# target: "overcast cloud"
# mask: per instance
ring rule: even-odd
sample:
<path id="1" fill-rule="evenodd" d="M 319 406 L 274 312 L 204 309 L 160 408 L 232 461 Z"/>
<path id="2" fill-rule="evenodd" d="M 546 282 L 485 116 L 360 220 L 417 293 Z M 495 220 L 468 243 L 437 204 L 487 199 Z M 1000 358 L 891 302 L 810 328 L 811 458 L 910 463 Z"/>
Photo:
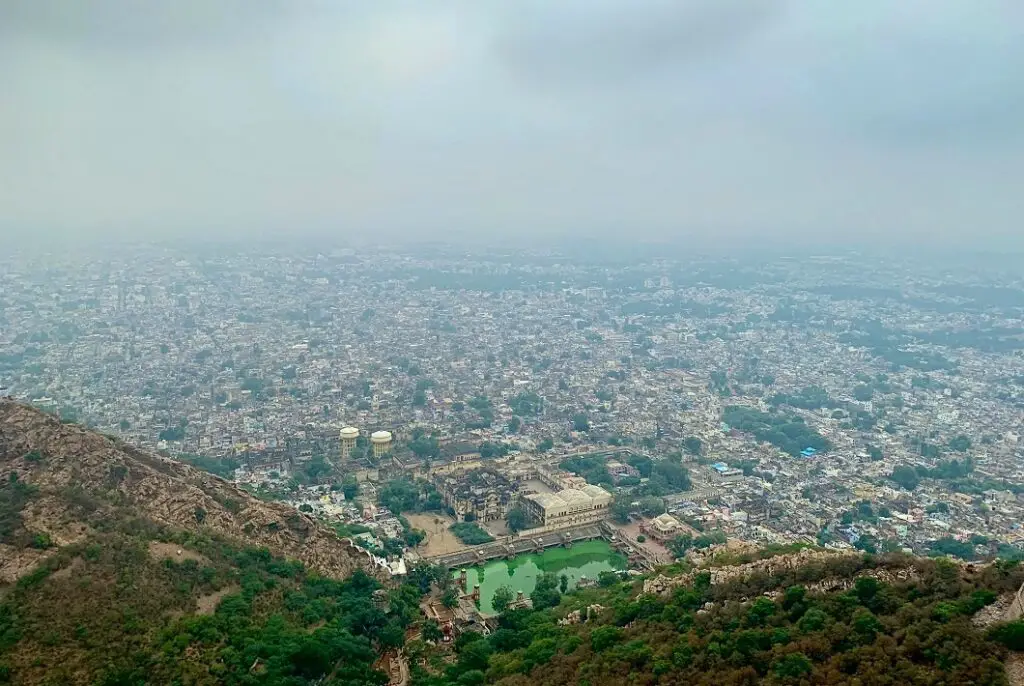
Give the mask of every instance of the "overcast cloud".
<path id="1" fill-rule="evenodd" d="M 394 2 L 386 0 L 0 0 L 0 231 L 6 236 L 169 236 L 322 235 L 360 242 L 466 236 L 485 238 L 585 236 L 709 242 L 752 238 L 834 242 L 978 241 L 988 246 L 1024 242 L 1024 4 L 1017 0 L 860 0 L 853 2 L 793 0 L 489 0 Z"/>

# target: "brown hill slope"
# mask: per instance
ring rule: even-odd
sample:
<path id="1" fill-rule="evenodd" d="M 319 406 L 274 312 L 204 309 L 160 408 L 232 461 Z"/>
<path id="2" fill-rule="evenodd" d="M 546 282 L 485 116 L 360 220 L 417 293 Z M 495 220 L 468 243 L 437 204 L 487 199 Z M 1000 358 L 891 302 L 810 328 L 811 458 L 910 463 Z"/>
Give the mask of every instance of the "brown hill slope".
<path id="1" fill-rule="evenodd" d="M 269 548 L 273 553 L 300 561 L 325 576 L 343 578 L 360 568 L 375 574 L 367 554 L 303 514 L 286 505 L 262 501 L 222 479 L 180 463 L 139 450 L 74 425 L 67 425 L 36 409 L 5 400 L 0 402 L 0 477 L 5 481 L 0 513 L 0 583 L 10 582 L 26 573 L 54 550 L 47 544 L 66 545 L 85 539 L 94 523 L 106 516 L 114 518 L 138 517 L 170 528 L 204 532 L 246 545 Z"/>

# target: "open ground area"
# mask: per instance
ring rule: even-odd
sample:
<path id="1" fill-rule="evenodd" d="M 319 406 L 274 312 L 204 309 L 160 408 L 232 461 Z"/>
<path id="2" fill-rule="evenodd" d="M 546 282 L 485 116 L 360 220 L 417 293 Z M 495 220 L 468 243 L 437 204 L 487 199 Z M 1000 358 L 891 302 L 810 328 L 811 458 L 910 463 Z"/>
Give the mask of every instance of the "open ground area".
<path id="1" fill-rule="evenodd" d="M 429 557 L 457 552 L 467 547 L 448 529 L 455 520 L 445 515 L 427 513 L 429 514 L 411 514 L 405 515 L 412 526 L 422 530 L 426 533 L 426 537 L 419 547 L 420 556 Z"/>

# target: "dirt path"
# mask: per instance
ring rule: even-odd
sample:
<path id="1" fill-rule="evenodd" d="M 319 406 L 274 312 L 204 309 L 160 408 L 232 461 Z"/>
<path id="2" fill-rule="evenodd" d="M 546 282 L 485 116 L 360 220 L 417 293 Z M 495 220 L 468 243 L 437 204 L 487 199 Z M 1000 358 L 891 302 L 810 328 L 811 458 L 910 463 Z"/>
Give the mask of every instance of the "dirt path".
<path id="1" fill-rule="evenodd" d="M 449 526 L 455 522 L 447 516 L 434 514 L 408 514 L 406 516 L 412 526 L 427 532 L 423 543 L 418 548 L 419 554 L 424 557 L 430 557 L 449 554 L 463 550 L 467 547 L 449 531 Z"/>

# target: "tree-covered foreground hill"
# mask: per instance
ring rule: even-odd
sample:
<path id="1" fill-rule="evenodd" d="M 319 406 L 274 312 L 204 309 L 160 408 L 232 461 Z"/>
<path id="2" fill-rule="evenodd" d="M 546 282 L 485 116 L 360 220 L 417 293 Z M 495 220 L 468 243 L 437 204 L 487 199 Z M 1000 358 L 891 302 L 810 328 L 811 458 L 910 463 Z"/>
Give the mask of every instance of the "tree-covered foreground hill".
<path id="1" fill-rule="evenodd" d="M 666 580 L 621 580 L 613 573 L 602 574 L 601 587 L 568 593 L 557 577 L 541 577 L 532 596 L 539 610 L 507 610 L 491 634 L 463 633 L 453 645 L 440 644 L 441 628 L 420 615 L 421 594 L 456 600 L 447 572 L 418 564 L 404 580 L 372 578 L 378 568 L 324 525 L 283 505 L 264 503 L 214 476 L 133 449 L 26 408 L 0 400 L 0 684 L 201 685 L 358 686 L 388 683 L 379 659 L 402 648 L 412 674 L 408 686 L 667 684 L 1006 684 L 1009 651 L 1024 651 L 1024 622 L 1003 622 L 1006 601 L 1024 581 L 1024 567 L 1013 561 L 977 567 L 896 555 L 810 555 L 773 559 L 770 570 L 753 562 L 740 574 L 676 569 Z M 577 609 L 590 618 L 578 624 L 564 621 Z"/>
<path id="2" fill-rule="evenodd" d="M 387 676 L 374 668 L 383 653 L 404 643 L 406 627 L 417 618 L 419 597 L 429 581 L 412 586 L 393 583 L 356 547 L 338 537 L 330 528 L 283 504 L 266 503 L 219 478 L 60 421 L 31 408 L 0 399 L 0 684 L 93 684 L 123 686 L 177 684 L 345 684 L 353 686 L 387 683 Z"/>
<path id="3" fill-rule="evenodd" d="M 65 547 L 15 584 L 0 590 L 0 684 L 95 684 L 126 686 L 149 684 L 255 684 L 296 685 L 326 683 L 359 686 L 388 683 L 385 674 L 372 668 L 382 652 L 405 642 L 405 628 L 418 616 L 419 589 L 408 585 L 382 589 L 381 583 L 359 570 L 344 582 L 320 576 L 300 564 L 272 556 L 266 549 L 238 548 L 217 539 L 171 531 L 136 521 L 115 523 L 82 542 Z"/>
<path id="4" fill-rule="evenodd" d="M 541 611 L 513 610 L 501 617 L 501 627 L 488 636 L 465 634 L 455 643 L 454 656 L 443 657 L 431 646 L 413 645 L 415 686 L 467 685 L 493 683 L 514 686 L 701 684 L 1006 684 L 1004 662 L 1010 649 L 1024 650 L 1024 623 L 980 620 L 1004 614 L 1001 607 L 1024 580 L 1024 568 L 1013 562 L 974 569 L 945 561 L 869 555 L 819 561 L 772 576 L 762 573 L 712 586 L 709 573 L 695 573 L 692 583 L 658 594 L 643 594 L 641 582 L 627 582 L 567 595 L 559 607 Z M 588 621 L 564 626 L 558 622 L 569 613 L 596 603 L 606 608 Z M 820 590 L 825 586 L 849 586 L 840 590 Z"/>

